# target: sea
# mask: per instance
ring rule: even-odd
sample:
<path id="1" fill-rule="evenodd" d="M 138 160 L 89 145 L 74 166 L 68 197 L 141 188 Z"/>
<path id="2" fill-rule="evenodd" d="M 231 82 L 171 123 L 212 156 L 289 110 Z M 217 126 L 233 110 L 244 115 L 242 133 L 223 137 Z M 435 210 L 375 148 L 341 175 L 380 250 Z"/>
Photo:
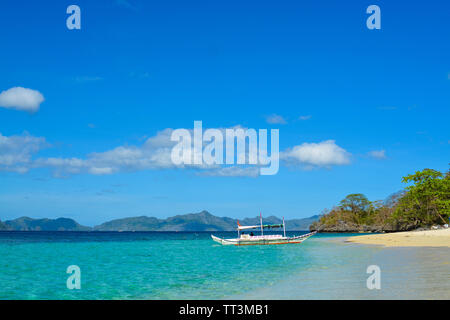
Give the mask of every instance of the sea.
<path id="1" fill-rule="evenodd" d="M 379 246 L 353 244 L 344 240 L 357 234 L 317 234 L 300 244 L 257 246 L 223 246 L 212 241 L 209 232 L 23 232 L 9 231 L 0 233 L 0 299 L 215 299 L 450 299 L 450 248 L 386 248 Z M 211 232 L 216 236 L 228 238 L 237 236 L 235 232 Z M 73 287 L 75 276 L 81 287 Z M 286 232 L 292 236 L 306 232 Z"/>

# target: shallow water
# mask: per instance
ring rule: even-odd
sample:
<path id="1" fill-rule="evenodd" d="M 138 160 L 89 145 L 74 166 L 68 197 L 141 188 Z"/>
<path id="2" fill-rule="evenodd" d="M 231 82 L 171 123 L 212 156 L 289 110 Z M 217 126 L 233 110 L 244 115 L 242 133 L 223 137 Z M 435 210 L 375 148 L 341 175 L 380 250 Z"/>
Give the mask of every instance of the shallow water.
<path id="1" fill-rule="evenodd" d="M 275 285 L 247 292 L 232 298 L 257 299 L 450 299 L 450 248 L 405 247 L 397 248 L 385 248 L 378 246 L 371 246 L 346 243 L 334 239 L 316 238 L 310 245 L 315 246 L 320 255 L 315 255 L 314 267 L 301 269 Z M 368 278 L 373 273 L 366 273 L 369 265 L 377 265 L 380 269 L 380 289 L 369 290 L 366 283 Z"/>
<path id="2" fill-rule="evenodd" d="M 0 232 L 0 299 L 215 299 L 238 298 L 271 299 L 405 299 L 450 299 L 450 278 L 449 249 L 421 248 L 386 248 L 344 243 L 345 238 L 353 235 L 316 235 L 299 245 L 259 246 L 222 246 L 210 240 L 210 233 L 140 232 L 125 233 L 105 232 Z M 374 264 L 381 268 L 381 290 L 368 290 L 366 284 L 366 267 Z M 81 290 L 70 290 L 65 286 L 68 275 L 65 271 L 69 265 L 78 265 L 81 270 Z M 234 237 L 236 233 L 213 233 L 219 236 Z M 288 232 L 292 235 L 302 232 Z"/>

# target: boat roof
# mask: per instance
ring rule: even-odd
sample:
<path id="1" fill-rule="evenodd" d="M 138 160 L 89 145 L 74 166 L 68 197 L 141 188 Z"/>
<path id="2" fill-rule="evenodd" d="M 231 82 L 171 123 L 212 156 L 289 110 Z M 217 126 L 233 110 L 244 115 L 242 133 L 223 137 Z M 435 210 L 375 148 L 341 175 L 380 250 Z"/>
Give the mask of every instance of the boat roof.
<path id="1" fill-rule="evenodd" d="M 238 226 L 238 230 L 256 229 L 262 228 L 261 227 L 261 225 L 255 225 L 251 226 Z M 263 228 L 276 228 L 283 227 L 283 224 L 274 224 L 270 225 L 262 225 Z"/>

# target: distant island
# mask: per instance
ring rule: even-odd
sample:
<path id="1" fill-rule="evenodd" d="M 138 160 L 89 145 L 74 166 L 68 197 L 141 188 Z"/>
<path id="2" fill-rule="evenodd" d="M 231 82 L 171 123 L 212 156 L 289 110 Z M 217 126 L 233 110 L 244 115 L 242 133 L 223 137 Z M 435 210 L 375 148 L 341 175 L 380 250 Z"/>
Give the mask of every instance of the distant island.
<path id="1" fill-rule="evenodd" d="M 2 222 L 0 220 L 0 231 L 8 230 L 7 224 L 6 226 L 3 222 Z"/>
<path id="2" fill-rule="evenodd" d="M 72 219 L 67 218 L 49 219 L 34 219 L 27 217 L 22 217 L 17 219 L 0 222 L 0 230 L 23 231 L 232 231 L 236 230 L 237 223 L 237 219 L 226 217 L 217 217 L 206 211 L 201 212 L 174 216 L 166 219 L 160 219 L 153 217 L 143 216 L 118 219 L 106 222 L 92 228 L 86 226 L 82 226 Z M 311 224 L 319 219 L 319 216 L 313 216 L 308 218 L 298 219 L 286 220 L 286 230 L 308 230 Z M 250 225 L 259 224 L 259 217 L 239 219 L 241 225 Z M 270 217 L 264 218 L 264 222 L 270 224 L 278 224 L 282 223 L 282 219 L 271 215 Z"/>
<path id="3" fill-rule="evenodd" d="M 421 228 L 428 229 L 433 226 L 449 224 L 450 212 L 450 170 L 445 174 L 432 169 L 426 169 L 404 177 L 401 182 L 412 184 L 403 190 L 390 196 L 384 201 L 369 201 L 365 195 L 358 193 L 348 195 L 335 207 L 323 213 L 319 220 L 311 224 L 310 230 L 322 232 L 390 232 L 416 230 Z"/>
<path id="4" fill-rule="evenodd" d="M 23 217 L 12 220 L 4 221 L 3 225 L 6 227 L 2 230 L 25 231 L 89 231 L 92 229 L 90 227 L 82 226 L 72 219 L 67 218 L 47 219 L 48 218 L 40 219 L 35 219 L 27 217 Z"/>

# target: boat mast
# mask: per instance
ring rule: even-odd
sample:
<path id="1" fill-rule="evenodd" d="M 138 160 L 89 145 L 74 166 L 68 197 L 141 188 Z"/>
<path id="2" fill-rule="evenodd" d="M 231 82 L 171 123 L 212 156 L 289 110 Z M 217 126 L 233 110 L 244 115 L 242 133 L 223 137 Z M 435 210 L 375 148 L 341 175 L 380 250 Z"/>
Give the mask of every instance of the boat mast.
<path id="1" fill-rule="evenodd" d="M 284 216 L 283 218 L 283 227 L 284 237 L 286 237 L 285 223 Z"/>
<path id="2" fill-rule="evenodd" d="M 263 235 L 263 228 L 262 219 L 262 215 L 260 211 L 260 219 L 261 231 L 261 235 Z"/>
<path id="3" fill-rule="evenodd" d="M 238 240 L 240 237 L 240 231 L 239 226 L 240 228 L 239 220 L 237 220 L 237 224 L 238 226 L 237 230 L 238 234 Z"/>

